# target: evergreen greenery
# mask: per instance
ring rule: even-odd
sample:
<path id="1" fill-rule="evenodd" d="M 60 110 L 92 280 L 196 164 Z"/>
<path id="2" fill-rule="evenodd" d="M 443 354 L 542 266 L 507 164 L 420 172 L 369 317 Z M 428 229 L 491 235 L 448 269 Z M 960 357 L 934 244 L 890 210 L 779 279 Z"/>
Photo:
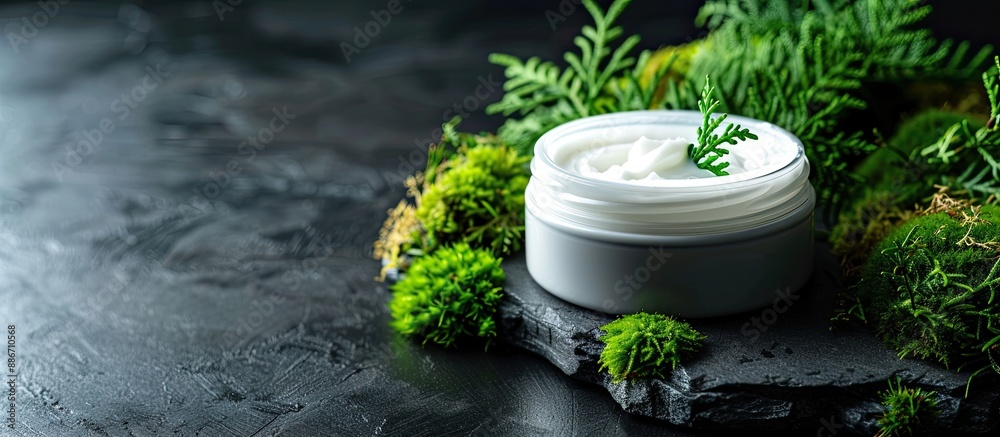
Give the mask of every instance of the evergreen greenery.
<path id="1" fill-rule="evenodd" d="M 623 316 L 601 327 L 603 334 L 599 339 L 606 344 L 599 358 L 600 370 L 607 370 L 612 376 L 614 382 L 620 382 L 625 379 L 651 377 L 663 378 L 685 358 L 699 350 L 705 337 L 688 324 L 665 315 L 640 312 Z"/>
<path id="2" fill-rule="evenodd" d="M 899 380 L 894 383 L 890 381 L 888 390 L 881 393 L 883 409 L 883 415 L 878 419 L 879 429 L 876 437 L 900 437 L 926 434 L 929 426 L 936 421 L 940 413 L 935 391 L 927 392 L 919 388 L 904 388 Z"/>
<path id="3" fill-rule="evenodd" d="M 718 159 L 729 153 L 729 150 L 719 146 L 726 143 L 734 145 L 741 141 L 749 139 L 757 139 L 756 135 L 749 132 L 749 129 L 742 129 L 740 125 L 728 124 L 721 135 L 712 133 L 722 124 L 729 114 L 722 114 L 714 119 L 710 117 L 721 102 L 711 97 L 714 90 L 707 77 L 699 102 L 698 107 L 703 116 L 702 126 L 697 127 L 697 144 L 689 144 L 688 156 L 700 168 L 710 171 L 717 176 L 729 175 L 724 169 L 730 166 L 729 162 L 715 163 Z"/>
<path id="4" fill-rule="evenodd" d="M 505 274 L 500 266 L 501 260 L 495 257 L 487 250 L 471 248 L 468 243 L 459 243 L 451 246 L 442 247 L 430 254 L 416 258 L 409 268 L 405 277 L 391 286 L 392 298 L 389 303 L 392 327 L 401 334 L 421 338 L 426 345 L 428 341 L 448 347 L 460 342 L 479 338 L 488 340 L 496 335 L 495 313 L 501 297 Z"/>
<path id="5" fill-rule="evenodd" d="M 866 180 L 869 191 L 884 192 L 892 195 L 894 204 L 907 208 L 923 202 L 937 191 L 933 184 L 943 181 L 940 177 L 949 172 L 949 168 L 932 169 L 925 158 L 919 156 L 920 151 L 946 134 L 951 127 L 967 120 L 971 123 L 982 125 L 969 115 L 935 109 L 931 109 L 920 113 L 902 123 L 893 137 L 882 147 L 866 158 L 854 172 Z M 928 180 L 937 177 L 937 180 Z"/>
<path id="6" fill-rule="evenodd" d="M 560 124 L 587 116 L 637 109 L 651 109 L 657 106 L 656 86 L 644 86 L 642 77 L 652 53 L 647 51 L 641 52 L 638 59 L 629 54 L 640 40 L 638 35 L 629 36 L 613 47 L 623 33 L 623 28 L 614 23 L 631 0 L 616 0 L 605 13 L 593 0 L 584 0 L 583 5 L 594 19 L 594 26 L 586 25 L 573 41 L 581 52 L 568 52 L 563 56 L 568 68 L 561 68 L 553 63 L 536 57 L 522 61 L 513 56 L 504 54 L 491 54 L 488 60 L 504 67 L 507 79 L 503 86 L 505 93 L 502 100 L 487 107 L 487 113 L 501 113 L 508 118 L 497 134 L 522 154 L 530 156 L 535 142 L 543 133 Z M 662 77 L 667 68 L 661 68 L 654 76 L 654 84 Z"/>
<path id="7" fill-rule="evenodd" d="M 983 203 L 1000 196 L 1000 165 L 997 160 L 997 148 L 1000 144 L 1000 127 L 974 116 L 930 109 L 903 123 L 886 147 L 869 156 L 855 172 L 869 181 L 869 188 L 855 201 L 855 205 L 841 214 L 831 234 L 832 252 L 843 258 L 846 276 L 853 277 L 875 243 L 879 242 L 889 231 L 907 217 L 906 211 L 915 205 L 923 203 L 943 187 L 954 193 L 961 193 Z M 990 102 L 990 117 L 1000 112 L 1000 80 L 1000 56 L 994 60 L 997 65 L 983 73 L 983 80 Z"/>
<path id="8" fill-rule="evenodd" d="M 842 273 L 851 280 L 859 279 L 862 266 L 870 253 L 894 228 L 914 215 L 912 209 L 938 190 L 932 182 L 921 180 L 926 171 L 910 162 L 908 157 L 912 152 L 923 148 L 942 135 L 953 125 L 967 118 L 965 114 L 933 109 L 921 113 L 904 121 L 885 147 L 880 148 L 866 158 L 855 171 L 858 176 L 866 180 L 867 184 L 852 206 L 841 212 L 829 238 L 832 253 L 842 260 Z"/>
<path id="9" fill-rule="evenodd" d="M 997 122 L 1000 111 L 1000 56 L 994 58 L 995 65 L 983 74 L 983 81 L 990 104 L 989 121 L 979 129 L 975 129 L 972 121 L 966 119 L 951 126 L 938 141 L 911 154 L 911 161 L 919 162 L 929 168 L 927 172 L 929 182 L 948 186 L 965 192 L 975 198 L 984 200 L 992 196 L 1000 196 L 1000 162 L 997 148 L 1000 144 L 1000 127 Z"/>
<path id="10" fill-rule="evenodd" d="M 863 179 L 850 171 L 854 164 L 874 150 L 871 123 L 856 123 L 851 118 L 874 103 L 865 99 L 866 88 L 881 83 L 917 79 L 940 78 L 956 79 L 971 77 L 985 61 L 991 49 L 984 48 L 973 56 L 968 56 L 968 45 L 935 40 L 927 29 L 916 27 L 930 11 L 930 7 L 908 0 L 853 1 L 849 0 L 810 0 L 792 3 L 781 0 L 716 0 L 706 2 L 697 19 L 699 24 L 706 24 L 711 31 L 703 48 L 693 59 L 687 77 L 690 82 L 710 74 L 717 77 L 723 103 L 721 110 L 771 122 L 788 130 L 802 140 L 811 164 L 811 179 L 819 197 L 830 218 L 845 206 Z M 668 101 L 668 105 L 679 107 L 691 106 L 691 93 L 699 84 L 695 81 Z"/>
<path id="11" fill-rule="evenodd" d="M 585 26 L 575 41 L 582 54 L 566 53 L 567 69 L 537 58 L 521 61 L 509 55 L 493 55 L 490 60 L 506 67 L 505 97 L 486 111 L 509 116 L 498 134 L 519 151 L 529 155 L 536 138 L 556 125 L 578 118 L 608 112 L 654 108 L 695 109 L 707 75 L 718 78 L 720 111 L 768 121 L 789 130 L 803 141 L 811 165 L 813 184 L 830 218 L 844 206 L 862 179 L 849 170 L 875 148 L 869 124 L 852 123 L 850 118 L 870 106 L 863 89 L 875 83 L 932 78 L 958 79 L 970 77 L 985 61 L 991 48 L 987 47 L 970 56 L 968 44 L 939 41 L 919 25 L 931 8 L 910 0 L 808 0 L 792 3 L 781 0 L 717 0 L 705 2 L 697 21 L 711 30 L 704 42 L 690 46 L 695 52 L 675 50 L 665 61 L 645 52 L 634 58 L 628 54 L 639 40 L 633 35 L 612 49 L 623 30 L 613 24 L 629 0 L 616 0 L 605 14 L 592 0 L 583 1 L 596 26 Z M 671 63 L 682 58 L 683 66 L 673 70 Z M 966 176 L 976 186 L 977 172 Z"/>

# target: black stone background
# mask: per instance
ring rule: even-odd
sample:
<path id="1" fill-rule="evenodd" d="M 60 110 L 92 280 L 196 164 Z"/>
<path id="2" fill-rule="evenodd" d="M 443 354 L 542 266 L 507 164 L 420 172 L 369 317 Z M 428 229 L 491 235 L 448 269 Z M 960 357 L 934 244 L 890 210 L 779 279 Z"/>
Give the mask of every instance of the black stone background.
<path id="1" fill-rule="evenodd" d="M 693 431 L 624 412 L 602 387 L 573 379 L 539 356 L 500 344 L 489 351 L 443 351 L 400 339 L 387 328 L 386 288 L 372 280 L 380 266 L 368 254 L 386 211 L 405 194 L 397 180 L 412 169 L 404 162 L 446 117 L 447 109 L 472 97 L 477 105 L 463 128 L 493 131 L 502 119 L 482 114 L 482 107 L 502 96 L 496 89 L 480 100 L 474 96 L 481 79 L 499 81 L 500 69 L 485 60 L 491 51 L 558 59 L 588 18 L 582 8 L 552 29 L 544 14 L 559 2 L 488 2 L 402 1 L 404 9 L 348 64 L 339 47 L 387 1 L 326 2 L 246 0 L 219 18 L 210 0 L 169 2 L 70 1 L 15 50 L 8 35 L 21 32 L 21 19 L 44 11 L 38 2 L 7 3 L 0 8 L 3 40 L 0 44 L 0 325 L 17 325 L 17 435 L 444 435 L 688 434 Z M 644 36 L 643 48 L 683 42 L 700 35 L 692 22 L 698 3 L 636 0 L 622 18 L 627 30 Z M 994 2 L 935 2 L 931 23 L 940 35 L 997 43 Z M 242 138 L 268 126 L 276 108 L 296 116 L 251 158 L 239 149 Z M 123 118 L 117 98 L 136 89 L 157 65 L 163 82 L 147 79 L 147 95 Z M 116 126 L 90 149 L 76 147 L 105 117 Z M 238 172 L 220 177 L 229 162 Z"/>

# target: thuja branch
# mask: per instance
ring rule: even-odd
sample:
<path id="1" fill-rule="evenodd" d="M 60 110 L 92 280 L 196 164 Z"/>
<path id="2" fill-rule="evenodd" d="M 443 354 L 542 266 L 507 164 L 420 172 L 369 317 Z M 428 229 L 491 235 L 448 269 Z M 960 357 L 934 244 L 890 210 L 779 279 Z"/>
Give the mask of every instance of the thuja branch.
<path id="1" fill-rule="evenodd" d="M 716 118 L 712 118 L 712 112 L 719 106 L 720 101 L 711 97 L 715 89 L 707 76 L 706 81 L 697 105 L 703 116 L 702 124 L 697 130 L 697 144 L 689 144 L 688 155 L 699 168 L 710 171 L 717 176 L 724 176 L 729 174 L 725 170 L 730 164 L 726 162 L 715 162 L 721 157 L 729 153 L 728 149 L 721 147 L 724 143 L 735 145 L 740 141 L 744 141 L 748 139 L 758 139 L 758 137 L 747 129 L 732 123 L 728 124 L 721 135 L 712 133 L 726 120 L 728 114 L 722 114 Z"/>

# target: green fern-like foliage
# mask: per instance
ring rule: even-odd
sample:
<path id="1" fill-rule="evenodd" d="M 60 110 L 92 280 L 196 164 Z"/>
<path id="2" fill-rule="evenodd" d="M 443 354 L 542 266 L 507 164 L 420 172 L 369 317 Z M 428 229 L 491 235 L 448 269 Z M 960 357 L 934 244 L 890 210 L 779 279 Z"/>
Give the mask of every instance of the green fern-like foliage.
<path id="1" fill-rule="evenodd" d="M 894 383 L 890 379 L 889 389 L 881 393 L 883 409 L 883 415 L 878 419 L 879 429 L 876 437 L 901 437 L 927 434 L 927 430 L 938 418 L 940 411 L 935 391 L 927 392 L 920 388 L 904 388 L 899 380 Z"/>
<path id="2" fill-rule="evenodd" d="M 924 201 L 938 191 L 937 186 L 946 186 L 952 193 L 960 192 L 981 202 L 1000 195 L 1000 128 L 997 123 L 983 120 L 995 120 L 1000 108 L 1000 57 L 994 57 L 994 65 L 983 73 L 982 78 L 990 104 L 989 113 L 977 116 L 936 111 L 928 111 L 903 124 L 888 146 L 866 160 L 858 169 L 858 173 L 867 176 L 874 189 L 892 193 L 896 198 L 894 204 L 905 207 Z"/>
<path id="3" fill-rule="evenodd" d="M 443 247 L 430 254 L 417 258 L 409 268 L 404 278 L 391 286 L 393 297 L 388 304 L 392 318 L 390 324 L 398 333 L 445 346 L 453 346 L 464 341 L 479 339 L 488 340 L 496 335 L 495 314 L 502 295 L 502 288 L 505 278 L 500 259 L 496 258 L 487 250 L 471 248 L 466 242 Z"/>
<path id="4" fill-rule="evenodd" d="M 973 76 L 987 58 L 991 48 L 986 47 L 970 57 L 968 44 L 934 40 L 928 29 L 916 27 L 930 12 L 930 7 L 908 0 L 810 0 L 792 3 L 781 0 L 713 0 L 706 3 L 699 13 L 698 22 L 711 30 L 703 49 L 693 59 L 685 82 L 667 100 L 669 106 L 688 107 L 695 103 L 691 96 L 707 73 L 717 77 L 722 110 L 772 122 L 790 131 L 802 140 L 811 164 L 812 180 L 822 203 L 831 214 L 843 207 L 862 179 L 849 171 L 861 158 L 875 150 L 869 131 L 874 126 L 852 126 L 845 123 L 848 117 L 869 106 L 861 91 L 872 83 L 931 78 L 963 79 Z"/>
<path id="5" fill-rule="evenodd" d="M 913 0 L 808 0 L 796 3 L 779 0 L 708 0 L 699 12 L 696 22 L 713 30 L 733 31 L 735 35 L 722 35 L 720 50 L 747 47 L 747 43 L 759 48 L 767 44 L 763 37 L 779 38 L 803 48 L 802 43 L 817 44 L 816 38 L 828 40 L 815 46 L 830 49 L 824 55 L 824 60 L 836 62 L 844 58 L 857 62 L 850 66 L 860 74 L 860 79 L 866 81 L 896 80 L 908 77 L 939 77 L 944 78 L 971 77 L 988 58 L 990 52 L 985 48 L 970 58 L 968 42 L 956 44 L 950 40 L 936 41 L 929 29 L 917 27 L 932 11 L 932 7 Z M 745 36 L 755 38 L 739 44 L 731 36 Z M 758 71 L 759 65 L 743 65 L 744 72 Z M 834 65 L 816 65 L 818 74 Z M 771 53 L 771 57 L 788 55 L 779 50 Z M 754 57 L 750 61 L 767 59 Z"/>
<path id="6" fill-rule="evenodd" d="M 605 14 L 592 0 L 583 3 L 594 18 L 595 26 L 586 26 L 575 42 L 581 53 L 566 53 L 566 68 L 534 57 L 524 62 L 508 55 L 493 54 L 490 60 L 506 68 L 505 97 L 486 111 L 503 114 L 509 118 L 497 133 L 525 155 L 530 155 L 535 140 L 544 132 L 566 121 L 609 112 L 655 108 L 696 109 L 705 76 L 717 78 L 719 111 L 769 121 L 790 131 L 803 141 L 811 167 L 811 179 L 829 219 L 844 207 L 863 179 L 850 171 L 860 160 L 876 149 L 871 131 L 875 126 L 854 121 L 872 103 L 865 100 L 865 88 L 871 84 L 932 78 L 959 79 L 969 78 L 986 60 L 991 47 L 970 54 L 969 44 L 937 40 L 919 24 L 930 12 L 930 7 L 910 0 L 806 0 L 798 3 L 781 0 L 710 0 L 702 7 L 697 20 L 711 31 L 692 56 L 686 58 L 683 77 L 666 76 L 674 58 L 657 67 L 650 82 L 641 80 L 651 57 L 646 51 L 635 58 L 629 55 L 639 39 L 632 35 L 616 46 L 623 29 L 613 24 L 629 0 L 616 0 Z M 983 174 L 972 171 L 963 178 L 970 187 L 980 188 Z"/>
<path id="7" fill-rule="evenodd" d="M 722 134 L 714 134 L 715 130 L 724 122 L 729 114 L 722 114 L 715 118 L 710 117 L 721 102 L 711 98 L 715 88 L 710 86 L 710 81 L 707 77 L 698 107 L 703 116 L 703 124 L 696 129 L 698 143 L 689 145 L 688 156 L 700 168 L 710 171 L 717 176 L 724 176 L 729 174 L 724 170 L 731 164 L 727 162 L 716 163 L 718 159 L 729 153 L 730 150 L 720 147 L 724 144 L 736 145 L 740 141 L 744 141 L 748 139 L 757 139 L 756 135 L 749 132 L 749 129 L 743 129 L 740 125 L 728 124 Z"/>
<path id="8" fill-rule="evenodd" d="M 654 377 L 663 378 L 686 358 L 700 349 L 705 336 L 686 323 L 662 314 L 638 313 L 623 316 L 601 327 L 604 333 L 600 338 L 606 345 L 599 358 L 600 370 L 607 370 L 612 376 L 614 383 L 633 378 Z"/>
<path id="9" fill-rule="evenodd" d="M 584 0 L 583 5 L 594 18 L 594 26 L 586 25 L 573 41 L 580 53 L 567 52 L 564 57 L 567 67 L 563 68 L 534 56 L 525 61 L 506 54 L 491 54 L 488 60 L 504 67 L 507 80 L 503 86 L 505 93 L 502 100 L 487 107 L 487 113 L 500 113 L 508 118 L 497 134 L 523 154 L 529 155 L 536 140 L 546 131 L 562 123 L 592 115 L 636 109 L 650 109 L 654 104 L 655 90 L 640 85 L 640 78 L 652 53 L 643 51 L 637 59 L 629 54 L 641 38 L 635 35 L 629 36 L 614 47 L 615 42 L 622 36 L 623 29 L 614 23 L 631 0 L 616 0 L 605 13 L 593 0 Z"/>

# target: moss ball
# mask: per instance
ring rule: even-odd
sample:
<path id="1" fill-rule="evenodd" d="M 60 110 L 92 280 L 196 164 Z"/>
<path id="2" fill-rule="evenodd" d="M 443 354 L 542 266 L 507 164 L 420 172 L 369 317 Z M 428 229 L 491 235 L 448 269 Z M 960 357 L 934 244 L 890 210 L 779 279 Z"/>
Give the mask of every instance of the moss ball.
<path id="1" fill-rule="evenodd" d="M 459 243 L 452 246 L 443 247 L 428 255 L 418 257 L 409 268 L 404 278 L 391 287 L 393 295 L 388 305 L 392 318 L 390 325 L 397 331 L 402 334 L 445 346 L 452 346 L 479 338 L 488 339 L 496 336 L 496 324 L 495 315 L 502 296 L 502 287 L 506 277 L 500 260 L 484 249 L 473 249 L 466 243 Z"/>
<path id="2" fill-rule="evenodd" d="M 921 435 L 938 420 L 940 413 L 936 391 L 926 391 L 920 388 L 911 388 L 905 387 L 898 381 L 894 384 L 890 381 L 888 390 L 881 393 L 883 409 L 883 415 L 878 419 L 879 431 L 875 437 L 905 436 Z"/>
<path id="3" fill-rule="evenodd" d="M 468 149 L 464 154 L 459 154 L 451 166 L 424 191 L 416 215 L 426 231 L 428 240 L 427 246 L 432 249 L 441 245 L 463 242 L 490 249 L 496 255 L 508 255 L 520 249 L 524 219 L 524 193 L 529 180 L 527 165 L 529 158 L 518 155 L 513 149 L 505 146 L 483 146 Z"/>
<path id="4" fill-rule="evenodd" d="M 1000 334 L 989 330 L 986 326 L 1000 326 L 1000 299 L 991 298 L 1000 286 L 995 280 L 1000 250 L 1000 206 L 984 205 L 975 210 L 941 212 L 912 218 L 893 231 L 872 251 L 865 265 L 858 292 L 866 321 L 874 327 L 879 338 L 902 357 L 907 356 L 936 360 L 947 366 L 987 358 L 983 349 L 988 341 Z"/>
<path id="5" fill-rule="evenodd" d="M 620 382 L 626 379 L 650 377 L 664 377 L 679 364 L 682 360 L 700 349 L 705 336 L 686 323 L 662 314 L 640 312 L 623 316 L 601 327 L 603 334 L 599 339 L 606 344 L 599 358 L 600 369 L 608 371 L 614 382 Z"/>

